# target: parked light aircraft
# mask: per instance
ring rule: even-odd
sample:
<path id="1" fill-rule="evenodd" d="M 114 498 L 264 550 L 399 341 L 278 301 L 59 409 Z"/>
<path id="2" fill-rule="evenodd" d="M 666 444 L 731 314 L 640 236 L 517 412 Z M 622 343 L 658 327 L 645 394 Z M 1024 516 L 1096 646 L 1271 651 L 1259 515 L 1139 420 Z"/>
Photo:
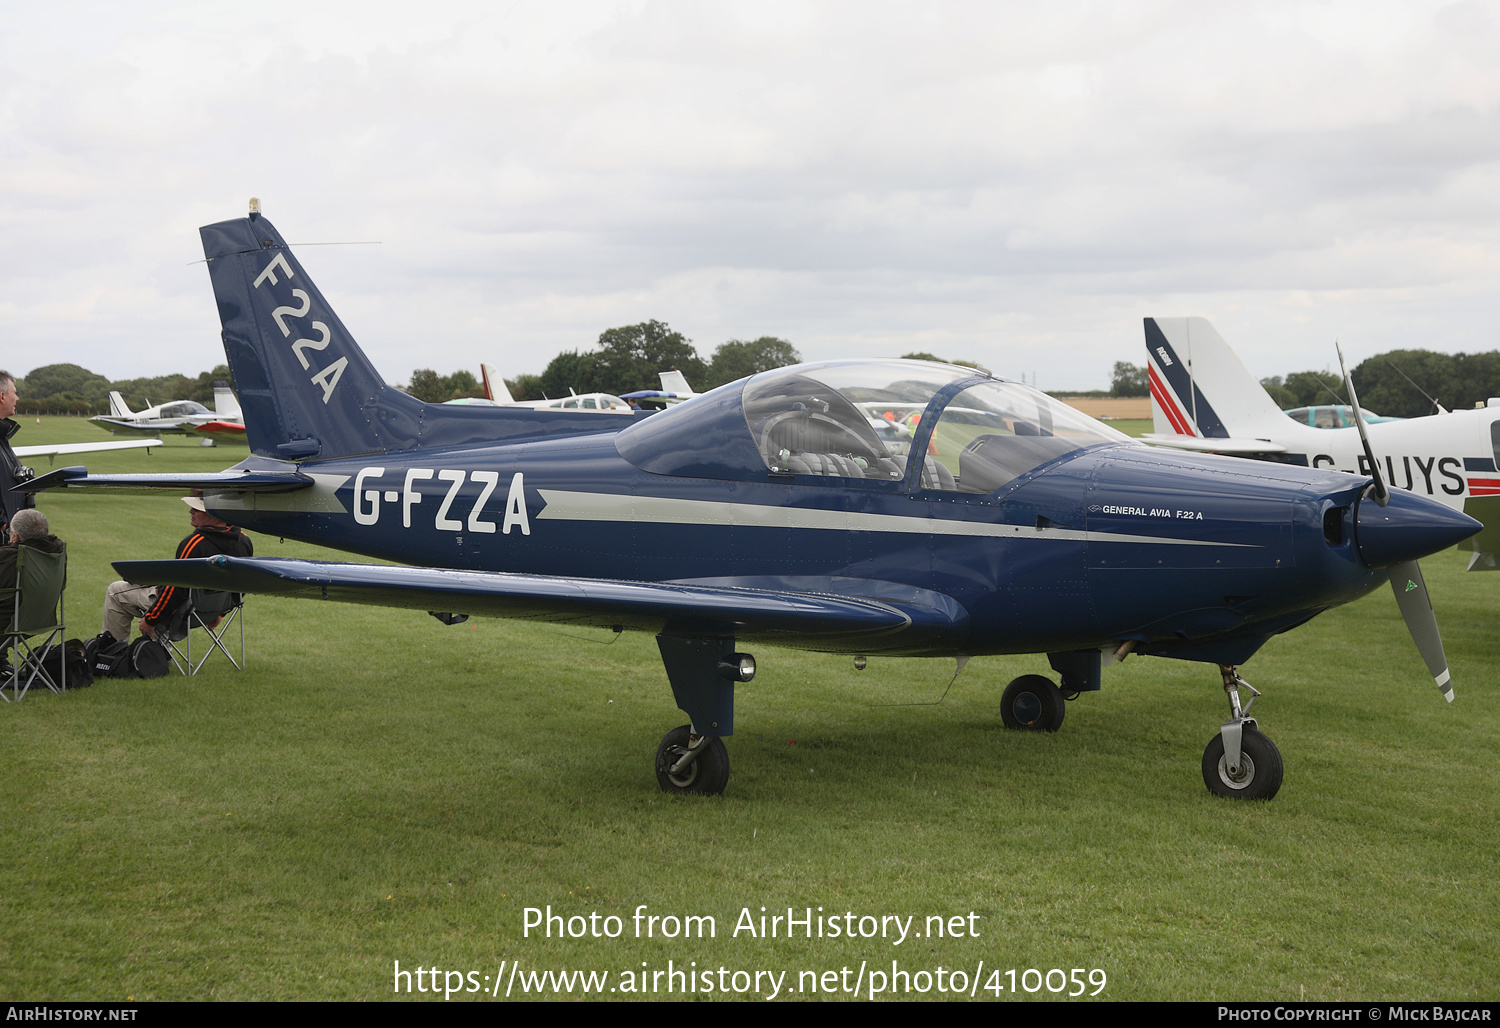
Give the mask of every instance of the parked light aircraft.
<path id="1" fill-rule="evenodd" d="M 1145 334 L 1155 431 L 1142 437 L 1152 443 L 1188 450 L 1237 454 L 1315 468 L 1332 468 L 1368 476 L 1372 470 L 1356 427 L 1320 430 L 1288 419 L 1206 318 L 1145 318 Z M 1448 412 L 1425 417 L 1366 424 L 1371 446 L 1387 485 L 1437 500 L 1482 522 L 1485 529 L 1461 544 L 1471 552 L 1470 570 L 1496 570 L 1500 563 L 1500 400 L 1492 398 L 1486 408 Z"/>
<path id="2" fill-rule="evenodd" d="M 514 399 L 503 379 L 493 365 L 481 364 L 481 372 L 486 399 L 455 400 L 448 403 L 530 408 L 540 410 L 552 410 L 632 415 L 635 411 L 622 397 L 605 393 L 572 394 L 566 397 L 536 401 L 518 401 Z"/>
<path id="3" fill-rule="evenodd" d="M 692 389 L 681 370 L 674 370 L 658 372 L 661 385 L 661 390 L 640 390 L 621 395 L 625 400 L 634 401 L 643 407 L 658 409 L 677 404 L 701 395 Z"/>
<path id="4" fill-rule="evenodd" d="M 98 415 L 89 420 L 116 435 L 159 434 L 163 433 L 192 434 L 212 439 L 244 443 L 241 407 L 227 383 L 215 383 L 215 408 L 211 411 L 196 401 L 176 400 L 133 413 L 118 391 L 110 391 L 109 396 L 111 410 L 109 415 Z"/>
<path id="5" fill-rule="evenodd" d="M 1062 685 L 1034 674 L 1010 682 L 1000 704 L 1008 728 L 1058 730 L 1067 698 L 1100 688 L 1104 661 L 1132 652 L 1213 663 L 1231 715 L 1213 734 L 1200 761 L 1206 787 L 1224 797 L 1271 798 L 1282 783 L 1282 759 L 1249 712 L 1256 694 L 1236 669 L 1272 637 L 1393 580 L 1406 619 L 1446 695 L 1452 690 L 1417 558 L 1451 545 L 1478 527 L 1462 513 L 1408 491 L 1377 507 L 1366 476 L 1148 448 L 1029 387 L 965 367 L 890 359 L 790 366 L 740 380 L 659 413 L 631 418 L 425 404 L 386 385 L 270 222 L 255 213 L 200 230 L 231 367 L 240 386 L 252 456 L 224 473 L 92 476 L 78 467 L 39 477 L 33 488 L 146 487 L 201 491 L 208 511 L 245 528 L 405 563 L 401 566 L 264 558 L 119 561 L 114 567 L 135 582 L 359 602 L 429 611 L 448 624 L 480 614 L 652 632 L 677 704 L 691 720 L 662 739 L 653 767 L 663 790 L 717 794 L 728 782 L 735 685 L 754 678 L 755 659 L 737 647 L 756 640 L 853 655 L 969 656 L 1045 652 Z M 880 439 L 861 404 L 923 410 L 909 441 Z"/>

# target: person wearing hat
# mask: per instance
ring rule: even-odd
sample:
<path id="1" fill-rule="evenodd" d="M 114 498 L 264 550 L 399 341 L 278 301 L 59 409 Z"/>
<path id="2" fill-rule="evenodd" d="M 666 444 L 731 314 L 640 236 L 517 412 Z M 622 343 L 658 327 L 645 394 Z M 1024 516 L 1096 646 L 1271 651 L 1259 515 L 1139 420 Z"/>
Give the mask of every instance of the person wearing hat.
<path id="1" fill-rule="evenodd" d="M 167 622 L 188 595 L 188 590 L 175 587 L 142 586 L 117 580 L 106 589 L 101 635 L 107 633 L 115 640 L 128 641 L 132 619 L 139 618 L 141 634 L 154 639 L 157 625 Z M 253 556 L 253 543 L 240 529 L 210 514 L 200 496 L 183 497 L 183 501 L 190 509 L 190 518 L 194 531 L 180 543 L 175 556 L 179 559 L 208 557 L 220 554 L 244 557 Z"/>

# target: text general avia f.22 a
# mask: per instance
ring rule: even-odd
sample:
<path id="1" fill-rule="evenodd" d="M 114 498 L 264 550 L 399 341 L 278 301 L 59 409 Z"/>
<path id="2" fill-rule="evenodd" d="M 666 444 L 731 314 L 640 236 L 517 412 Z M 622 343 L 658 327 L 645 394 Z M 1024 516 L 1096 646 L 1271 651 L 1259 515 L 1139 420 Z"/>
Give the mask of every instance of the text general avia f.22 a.
<path id="1" fill-rule="evenodd" d="M 801 365 L 755 375 L 653 415 L 630 419 L 523 409 L 427 405 L 385 384 L 272 225 L 256 212 L 200 230 L 253 456 L 219 474 L 90 476 L 77 467 L 36 479 L 35 487 L 141 486 L 201 490 L 211 512 L 247 529 L 405 563 L 395 566 L 255 558 L 123 561 L 114 566 L 130 581 L 253 593 L 266 592 L 442 612 L 607 626 L 655 633 L 676 702 L 692 721 L 663 738 L 654 767 L 664 790 L 718 794 L 726 786 L 735 683 L 751 680 L 755 661 L 738 648 L 759 641 L 853 655 L 966 656 L 1045 652 L 1062 685 L 1032 674 L 1009 683 L 1000 713 L 1009 728 L 1056 730 L 1064 720 L 1064 698 L 1100 688 L 1102 659 L 1130 652 L 1210 662 L 1222 679 L 1232 714 L 1206 746 L 1202 772 L 1210 791 L 1230 797 L 1271 798 L 1283 779 L 1280 753 L 1257 728 L 1236 669 L 1270 638 L 1394 579 L 1407 621 L 1445 693 L 1448 673 L 1416 559 L 1453 545 L 1480 528 L 1472 518 L 1423 497 L 1397 491 L 1377 505 L 1369 477 L 1147 448 L 1023 385 L 957 366 L 890 360 Z"/>

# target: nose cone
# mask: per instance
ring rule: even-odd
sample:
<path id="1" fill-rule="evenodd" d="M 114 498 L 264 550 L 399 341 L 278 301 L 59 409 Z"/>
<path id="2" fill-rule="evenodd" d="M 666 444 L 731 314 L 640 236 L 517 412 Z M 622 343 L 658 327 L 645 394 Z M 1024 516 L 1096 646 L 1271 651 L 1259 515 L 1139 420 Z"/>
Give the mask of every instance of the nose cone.
<path id="1" fill-rule="evenodd" d="M 1454 545 L 1479 531 L 1483 527 L 1480 522 L 1437 501 L 1403 490 L 1391 490 L 1388 506 L 1381 507 L 1368 495 L 1361 498 L 1357 509 L 1356 540 L 1361 559 L 1371 568 L 1381 568 L 1426 556 Z"/>

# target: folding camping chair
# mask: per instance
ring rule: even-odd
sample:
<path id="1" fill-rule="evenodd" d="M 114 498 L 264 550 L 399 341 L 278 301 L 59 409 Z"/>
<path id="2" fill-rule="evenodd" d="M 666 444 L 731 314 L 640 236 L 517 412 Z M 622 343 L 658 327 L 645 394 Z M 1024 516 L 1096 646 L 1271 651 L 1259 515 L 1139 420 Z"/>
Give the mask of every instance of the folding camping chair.
<path id="1" fill-rule="evenodd" d="M 175 666 L 184 675 L 195 675 L 217 649 L 239 670 L 243 669 L 245 658 L 243 600 L 241 594 L 197 589 L 191 589 L 186 602 L 181 604 L 159 638 L 166 646 Z M 195 664 L 192 653 L 192 633 L 193 629 L 201 629 L 208 635 L 208 650 Z M 222 638 L 236 622 L 239 630 L 239 656 L 237 660 Z"/>
<path id="2" fill-rule="evenodd" d="M 14 588 L 0 589 L 0 595 L 9 594 L 15 598 L 15 609 L 10 624 L 4 628 L 4 648 L 13 649 L 9 678 L 0 683 L 0 699 L 18 702 L 38 679 L 53 692 L 60 693 L 66 689 L 66 659 L 61 660 L 62 672 L 56 681 L 43 666 L 42 656 L 51 646 L 61 652 L 65 628 L 65 605 L 63 601 L 66 578 L 66 552 L 48 553 L 23 544 L 17 547 L 17 578 Z M 39 646 L 33 648 L 30 641 L 35 636 L 44 636 Z M 4 695 L 7 688 L 11 690 L 11 696 Z"/>

